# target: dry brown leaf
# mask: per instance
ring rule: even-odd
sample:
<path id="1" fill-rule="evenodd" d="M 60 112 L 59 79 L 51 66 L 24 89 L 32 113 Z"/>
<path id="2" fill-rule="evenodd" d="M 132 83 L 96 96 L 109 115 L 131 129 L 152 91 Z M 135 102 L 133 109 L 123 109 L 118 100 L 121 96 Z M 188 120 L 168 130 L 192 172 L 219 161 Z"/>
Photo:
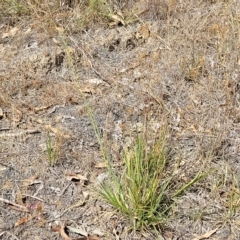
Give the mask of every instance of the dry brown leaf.
<path id="1" fill-rule="evenodd" d="M 28 216 L 18 219 L 16 223 L 15 222 L 15 227 L 16 227 L 29 221 L 33 219 L 34 217 L 32 215 L 28 215 Z"/>
<path id="2" fill-rule="evenodd" d="M 66 240 L 74 240 L 68 236 L 65 232 L 64 227 L 65 229 L 65 225 L 63 224 L 61 225 L 57 225 L 56 227 L 52 228 L 52 231 L 57 232 L 59 232 L 63 239 L 64 238 Z"/>
<path id="3" fill-rule="evenodd" d="M 216 228 L 213 230 L 208 232 L 203 235 L 199 236 L 195 236 L 195 238 L 191 240 L 199 240 L 206 239 L 212 236 L 219 228 L 220 227 Z"/>
<path id="4" fill-rule="evenodd" d="M 73 180 L 77 180 L 88 181 L 88 180 L 85 176 L 78 174 L 74 174 L 68 173 L 70 174 L 66 174 L 66 176 L 67 180 L 72 181 Z"/>

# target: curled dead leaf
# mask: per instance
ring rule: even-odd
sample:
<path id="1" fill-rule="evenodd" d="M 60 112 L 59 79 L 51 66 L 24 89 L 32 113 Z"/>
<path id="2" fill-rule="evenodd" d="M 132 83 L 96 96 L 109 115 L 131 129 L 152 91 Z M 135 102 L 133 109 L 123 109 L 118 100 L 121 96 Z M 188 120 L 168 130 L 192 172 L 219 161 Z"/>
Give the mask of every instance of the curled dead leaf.
<path id="1" fill-rule="evenodd" d="M 77 180 L 88 181 L 88 179 L 86 178 L 87 177 L 79 174 L 74 174 L 68 173 L 70 174 L 66 174 L 66 179 L 70 181 Z"/>
<path id="2" fill-rule="evenodd" d="M 116 25 L 119 23 L 121 23 L 124 27 L 125 25 L 125 23 L 122 16 L 118 13 L 119 14 L 114 14 L 110 15 L 110 17 L 114 22 L 110 24 L 111 26 Z"/>
<path id="3" fill-rule="evenodd" d="M 58 225 L 52 228 L 52 231 L 57 232 L 59 232 L 62 238 L 64 238 L 66 240 L 74 240 L 68 236 L 65 232 L 65 225 L 63 224 L 60 225 Z"/>

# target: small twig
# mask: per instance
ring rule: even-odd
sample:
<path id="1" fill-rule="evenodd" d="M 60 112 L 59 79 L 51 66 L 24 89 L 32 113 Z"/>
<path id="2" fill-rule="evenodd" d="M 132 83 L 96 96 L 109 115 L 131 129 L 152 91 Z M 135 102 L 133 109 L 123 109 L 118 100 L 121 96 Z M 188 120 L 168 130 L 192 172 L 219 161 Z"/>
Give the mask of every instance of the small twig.
<path id="1" fill-rule="evenodd" d="M 30 197 L 34 199 L 38 200 L 42 202 L 46 202 L 44 200 L 35 196 L 30 195 L 26 194 L 22 194 L 23 196 Z"/>
<path id="2" fill-rule="evenodd" d="M 40 130 L 38 129 L 27 129 L 29 130 L 25 130 L 17 132 L 11 132 L 9 133 L 5 132 L 7 133 L 3 132 L 1 135 L 0 133 L 0 137 L 15 137 L 23 135 L 31 134 L 40 133 Z M 7 131 L 5 128 L 4 131 Z"/>
<path id="3" fill-rule="evenodd" d="M 24 205 L 17 204 L 6 199 L 0 198 L 0 201 L 4 202 L 4 203 L 12 205 L 18 208 L 20 208 L 18 209 L 25 212 L 29 212 L 30 211 L 26 208 L 28 207 L 22 206 Z M 18 210 L 17 208 L 16 210 Z"/>
<path id="4" fill-rule="evenodd" d="M 16 237 L 16 236 L 11 233 L 7 231 L 2 232 L 0 234 L 0 236 L 1 238 L 3 234 L 9 234 L 10 235 L 17 240 L 21 240 L 20 239 Z"/>

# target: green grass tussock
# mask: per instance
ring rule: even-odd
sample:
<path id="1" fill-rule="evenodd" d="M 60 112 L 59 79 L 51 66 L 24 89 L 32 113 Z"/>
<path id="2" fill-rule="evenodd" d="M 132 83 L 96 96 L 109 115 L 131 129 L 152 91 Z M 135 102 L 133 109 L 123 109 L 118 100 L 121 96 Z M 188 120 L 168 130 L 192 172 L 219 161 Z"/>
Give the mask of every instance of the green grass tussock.
<path id="1" fill-rule="evenodd" d="M 199 173 L 189 182 L 179 187 L 174 183 L 175 175 L 178 165 L 176 164 L 172 164 L 170 156 L 168 152 L 168 143 L 165 129 L 161 134 L 159 138 L 153 146 L 149 145 L 146 137 L 142 135 L 138 136 L 134 146 L 125 151 L 125 154 L 123 160 L 124 166 L 120 174 L 109 163 L 109 178 L 107 182 L 100 184 L 98 190 L 102 198 L 118 210 L 130 221 L 132 228 L 138 230 L 142 230 L 151 227 L 162 228 L 170 215 L 170 210 L 177 198 L 180 195 L 191 186 L 206 175 L 199 172 Z"/>

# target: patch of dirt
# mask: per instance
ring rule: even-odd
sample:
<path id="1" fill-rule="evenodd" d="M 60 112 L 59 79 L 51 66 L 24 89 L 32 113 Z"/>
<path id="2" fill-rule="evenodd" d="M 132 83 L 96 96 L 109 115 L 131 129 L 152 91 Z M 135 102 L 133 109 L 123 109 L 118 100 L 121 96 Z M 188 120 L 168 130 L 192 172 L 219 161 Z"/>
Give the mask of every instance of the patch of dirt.
<path id="1" fill-rule="evenodd" d="M 229 77 L 228 85 L 220 72 L 214 49 L 206 48 L 198 42 L 199 63 L 186 73 L 184 64 L 189 64 L 191 37 L 187 31 L 181 30 L 185 19 L 173 19 L 172 28 L 168 30 L 157 21 L 138 23 L 124 27 L 90 29 L 71 36 L 49 36 L 37 31 L 30 23 L 20 26 L 16 34 L 1 39 L 0 48 L 1 59 L 0 72 L 0 172 L 1 197 L 9 202 L 0 201 L 0 234 L 6 239 L 13 239 L 10 234 L 21 239 L 59 239 L 59 233 L 52 231 L 53 227 L 61 223 L 83 229 L 91 235 L 98 235 L 100 239 L 140 239 L 140 234 L 128 233 L 126 222 L 109 206 L 97 199 L 88 186 L 93 186 L 100 175 L 106 173 L 106 169 L 99 169 L 94 166 L 103 161 L 85 101 L 84 96 L 92 109 L 103 138 L 109 147 L 114 161 L 118 161 L 123 147 L 130 141 L 136 129 L 143 123 L 145 115 L 148 115 L 149 128 L 156 132 L 167 123 L 171 133 L 171 143 L 175 153 L 173 159 L 178 159 L 181 165 L 182 180 L 187 182 L 201 167 L 208 165 L 209 169 L 215 169 L 215 179 L 209 175 L 203 183 L 197 183 L 196 187 L 177 202 L 173 217 L 162 234 L 163 239 L 194 239 L 194 234 L 202 235 L 220 226 L 213 239 L 239 239 L 240 232 L 238 228 L 239 214 L 235 212 L 234 222 L 222 220 L 230 211 L 227 198 L 229 191 L 227 181 L 234 174 L 239 175 L 239 130 L 238 123 L 239 83 L 233 80 L 239 77 L 239 70 L 235 68 Z M 50 136 L 57 153 L 57 163 L 52 165 L 47 152 L 46 143 Z M 83 179 L 68 180 L 68 174 L 79 174 Z M 203 26 L 199 26 L 197 39 L 201 39 Z M 150 233 L 141 239 L 155 239 Z M 75 232 L 68 235 L 73 238 L 79 237 Z M 177 43 L 176 35 L 185 41 Z M 166 40 L 166 34 L 171 34 L 171 41 Z M 223 171 L 227 171 L 225 179 L 221 179 Z M 27 212 L 20 209 L 19 205 L 26 207 Z M 198 16 L 205 16 L 200 11 Z"/>

